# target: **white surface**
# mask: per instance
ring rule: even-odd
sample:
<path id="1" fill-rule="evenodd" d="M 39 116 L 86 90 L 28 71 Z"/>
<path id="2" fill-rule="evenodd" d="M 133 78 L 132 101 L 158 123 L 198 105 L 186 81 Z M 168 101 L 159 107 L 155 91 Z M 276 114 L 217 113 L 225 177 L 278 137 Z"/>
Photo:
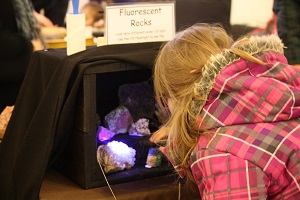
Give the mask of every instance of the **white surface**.
<path id="1" fill-rule="evenodd" d="M 267 21 L 271 18 L 272 14 L 273 0 L 232 0 L 231 5 L 231 24 L 240 24 L 254 26 L 261 27 L 266 25 Z"/>
<path id="2" fill-rule="evenodd" d="M 98 37 L 97 40 L 97 47 L 102 46 L 108 45 L 107 44 L 105 37 Z"/>
<path id="3" fill-rule="evenodd" d="M 86 42 L 85 23 L 85 15 L 84 13 L 78 14 L 72 14 L 68 13 L 66 17 L 67 18 L 66 22 L 67 34 L 67 55 L 71 55 L 78 52 L 82 51 L 86 49 Z"/>

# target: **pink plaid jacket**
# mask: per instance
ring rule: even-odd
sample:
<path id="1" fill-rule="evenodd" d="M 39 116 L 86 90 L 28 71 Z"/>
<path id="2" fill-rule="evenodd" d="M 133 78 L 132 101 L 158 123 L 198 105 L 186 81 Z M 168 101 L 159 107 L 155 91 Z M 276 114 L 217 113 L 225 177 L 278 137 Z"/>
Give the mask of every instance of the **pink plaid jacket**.
<path id="1" fill-rule="evenodd" d="M 219 55 L 212 56 L 210 65 L 205 67 L 202 80 L 195 85 L 200 97 L 207 99 L 200 108 L 202 108 L 199 118 L 199 127 L 209 131 L 206 136 L 200 136 L 199 141 L 191 156 L 191 168 L 202 199 L 216 199 L 220 200 L 235 199 L 277 199 L 300 200 L 300 78 L 300 69 L 288 65 L 286 59 L 283 55 L 283 44 L 276 35 L 259 37 L 255 36 L 251 38 L 249 43 L 240 48 L 269 64 L 264 66 L 241 58 L 227 51 Z M 184 177 L 184 173 L 179 166 L 171 160 L 180 175 Z M 168 156 L 166 148 L 164 153 Z"/>
<path id="2" fill-rule="evenodd" d="M 227 52 L 220 56 L 211 57 L 214 66 L 208 65 L 207 69 L 213 67 L 216 75 L 204 72 L 204 76 L 213 77 L 212 84 L 208 83 L 207 99 L 199 117 L 199 126 L 206 129 L 211 137 L 201 136 L 197 145 L 191 156 L 191 168 L 201 195 L 203 199 L 277 199 L 300 200 L 300 69 L 289 65 L 278 46 L 282 46 L 281 41 L 269 36 L 261 39 L 254 37 L 250 42 L 255 43 L 245 47 L 247 51 L 269 64 L 265 66 L 242 59 L 236 58 L 232 59 L 232 54 Z"/>

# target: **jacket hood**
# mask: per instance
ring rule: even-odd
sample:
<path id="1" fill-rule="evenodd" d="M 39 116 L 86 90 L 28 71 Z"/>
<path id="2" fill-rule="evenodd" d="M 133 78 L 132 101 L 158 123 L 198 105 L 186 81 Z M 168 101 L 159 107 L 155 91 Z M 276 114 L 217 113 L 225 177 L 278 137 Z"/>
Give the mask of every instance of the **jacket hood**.
<path id="1" fill-rule="evenodd" d="M 242 45 L 239 49 L 247 52 L 268 64 L 263 65 L 243 59 L 227 50 L 220 54 L 210 56 L 210 64 L 204 67 L 203 73 L 203 77 L 199 82 L 195 84 L 195 94 L 199 97 L 206 101 L 195 101 L 194 106 L 195 110 L 201 110 L 199 120 L 199 127 L 207 129 L 212 129 L 232 125 L 250 123 L 271 122 L 285 120 L 300 117 L 300 69 L 294 67 L 287 64 L 287 61 L 283 54 L 283 45 L 280 39 L 275 35 L 269 36 L 252 36 L 249 42 Z"/>

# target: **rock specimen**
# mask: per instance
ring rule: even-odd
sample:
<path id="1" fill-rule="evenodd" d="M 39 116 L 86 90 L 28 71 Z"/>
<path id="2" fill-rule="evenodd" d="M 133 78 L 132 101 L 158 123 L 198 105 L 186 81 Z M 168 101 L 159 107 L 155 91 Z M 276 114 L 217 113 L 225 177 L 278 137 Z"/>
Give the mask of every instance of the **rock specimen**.
<path id="1" fill-rule="evenodd" d="M 108 113 L 105 117 L 105 124 L 108 129 L 117 134 L 122 133 L 127 133 L 128 131 L 128 129 L 132 122 L 133 122 L 131 114 L 128 109 L 124 106 L 118 106 L 117 108 Z"/>
<path id="2" fill-rule="evenodd" d="M 102 166 L 105 173 L 117 172 L 118 171 L 132 168 L 135 164 L 135 158 L 136 150 L 130 147 L 129 147 L 124 143 L 116 141 L 112 141 L 105 145 L 100 145 L 97 150 L 97 157 L 98 163 Z"/>

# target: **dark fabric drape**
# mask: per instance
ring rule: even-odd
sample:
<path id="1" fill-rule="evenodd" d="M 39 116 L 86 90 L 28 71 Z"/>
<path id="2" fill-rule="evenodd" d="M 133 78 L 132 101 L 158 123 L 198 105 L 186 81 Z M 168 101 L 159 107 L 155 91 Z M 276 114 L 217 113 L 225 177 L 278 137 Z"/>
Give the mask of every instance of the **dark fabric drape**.
<path id="1" fill-rule="evenodd" d="M 17 25 L 16 16 L 19 14 L 15 12 L 14 5 L 12 0 L 3 0 L 0 9 L 0 61 L 1 59 L 0 68 L 0 114 L 6 106 L 10 106 L 14 105 L 20 88 L 27 68 L 28 63 L 33 51 L 33 47 L 29 38 L 26 38 L 24 34 L 19 31 L 19 27 Z"/>
<path id="2" fill-rule="evenodd" d="M 144 43 L 138 44 L 114 45 L 94 48 L 66 57 L 66 49 L 61 49 L 35 52 L 30 63 L 10 121 L 0 147 L 0 196 L 2 200 L 26 199 L 27 200 L 39 198 L 39 191 L 45 172 L 62 152 L 67 143 L 70 136 L 73 123 L 74 105 L 78 88 L 82 79 L 83 73 L 89 66 L 102 65 L 113 62 L 129 63 L 144 67 L 151 67 L 153 63 L 161 43 Z"/>

